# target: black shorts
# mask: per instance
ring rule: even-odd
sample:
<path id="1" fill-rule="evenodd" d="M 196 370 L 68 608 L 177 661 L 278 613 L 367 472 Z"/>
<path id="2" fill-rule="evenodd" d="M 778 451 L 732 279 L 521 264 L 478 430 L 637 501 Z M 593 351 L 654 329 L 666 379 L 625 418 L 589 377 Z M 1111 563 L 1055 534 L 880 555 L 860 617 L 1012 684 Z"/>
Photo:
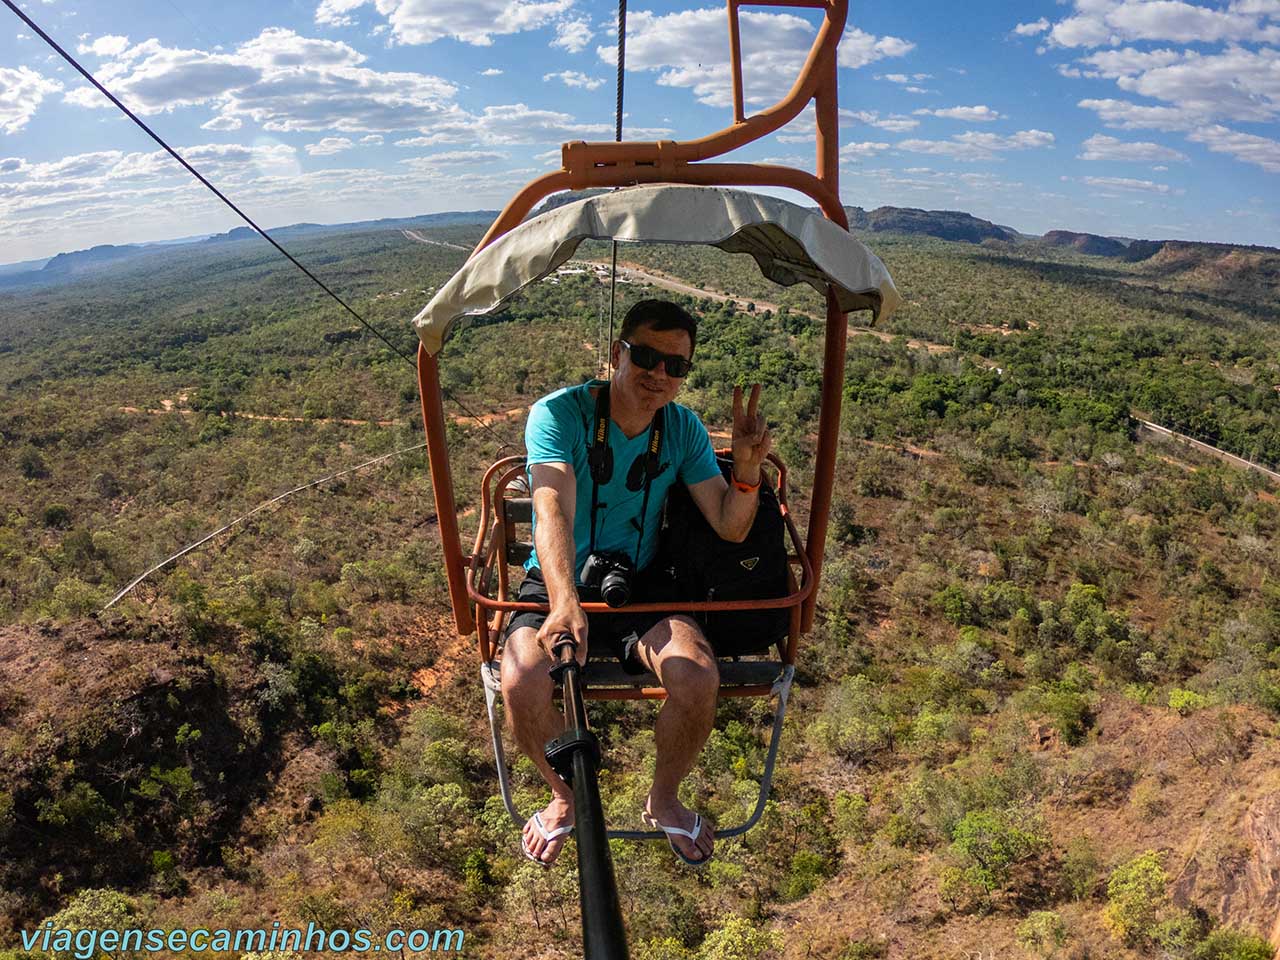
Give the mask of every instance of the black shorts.
<path id="1" fill-rule="evenodd" d="M 673 614 L 658 612 L 643 612 L 629 613 L 625 612 L 613 613 L 588 613 L 588 658 L 613 656 L 631 673 L 643 673 L 646 669 L 635 656 L 634 647 L 637 641 L 653 627 Z M 516 601 L 545 604 L 549 602 L 546 586 L 539 568 L 535 567 L 528 572 L 517 593 Z M 522 627 L 540 629 L 548 614 L 540 612 L 522 611 L 516 613 L 507 624 L 503 637 L 504 643 L 513 631 Z M 634 602 L 645 602 L 642 577 L 634 584 L 633 597 Z"/>

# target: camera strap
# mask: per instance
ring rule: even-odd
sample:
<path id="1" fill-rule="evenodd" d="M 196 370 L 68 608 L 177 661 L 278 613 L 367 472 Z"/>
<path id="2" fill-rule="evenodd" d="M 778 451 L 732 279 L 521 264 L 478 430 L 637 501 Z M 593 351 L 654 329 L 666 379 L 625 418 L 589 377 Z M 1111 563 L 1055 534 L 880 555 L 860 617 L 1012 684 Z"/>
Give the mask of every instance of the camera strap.
<path id="1" fill-rule="evenodd" d="M 591 525 L 589 551 L 595 554 L 600 486 L 609 482 L 613 473 L 613 454 L 609 440 L 610 410 L 609 384 L 605 383 L 598 391 L 595 403 L 594 423 L 588 450 L 588 463 L 592 481 Z M 637 542 L 634 561 L 638 572 L 644 529 L 644 524 L 652 481 L 661 470 L 660 454 L 665 422 L 665 405 L 655 413 L 651 423 L 645 452 L 634 461 L 628 471 L 627 488 L 634 491 L 644 490 L 640 518 L 631 520 L 637 531 Z"/>

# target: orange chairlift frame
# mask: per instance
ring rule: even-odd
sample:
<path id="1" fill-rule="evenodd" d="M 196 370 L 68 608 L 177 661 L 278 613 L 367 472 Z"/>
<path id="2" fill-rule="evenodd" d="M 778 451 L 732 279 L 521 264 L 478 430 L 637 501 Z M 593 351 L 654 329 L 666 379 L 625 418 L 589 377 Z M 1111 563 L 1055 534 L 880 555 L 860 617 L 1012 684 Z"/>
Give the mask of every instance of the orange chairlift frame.
<path id="1" fill-rule="evenodd" d="M 540 200 L 559 191 L 656 183 L 790 188 L 815 200 L 826 218 L 847 231 L 848 222 L 839 199 L 837 49 L 847 18 L 847 0 L 727 0 L 733 99 L 733 125 L 692 141 L 569 142 L 562 145 L 562 169 L 530 181 L 505 207 L 475 249 L 477 253 L 519 224 Z M 479 530 L 470 553 L 463 550 L 450 471 L 438 358 L 420 345 L 416 359 L 429 461 L 452 610 L 460 636 L 477 632 L 483 672 L 493 666 L 495 639 L 512 610 L 548 608 L 506 600 L 515 522 L 528 520 L 528 499 L 508 497 L 509 486 L 522 470 L 523 457 L 511 457 L 494 464 L 484 476 Z M 763 813 L 800 637 L 812 627 L 833 489 L 847 336 L 846 321 L 832 288 L 828 286 L 822 389 L 817 446 L 807 539 L 803 543 L 786 504 L 786 471 L 780 460 L 770 457 L 777 471 L 777 489 L 792 550 L 792 591 L 787 597 L 769 600 L 680 604 L 680 611 L 791 608 L 791 627 L 786 644 L 779 647 L 780 663 L 741 662 L 729 665 L 737 681 L 728 685 L 722 668 L 722 696 L 780 696 L 757 809 L 743 826 L 716 831 L 721 838 L 745 832 Z M 741 6 L 808 8 L 823 11 L 823 20 L 797 80 L 783 100 L 751 117 L 744 116 L 738 11 Z M 705 162 L 777 131 L 799 115 L 812 100 L 816 108 L 816 174 L 772 164 Z M 511 802 L 500 732 L 492 708 L 498 678 L 487 671 L 485 677 L 500 783 L 508 809 L 517 825 L 524 821 Z M 617 684 L 592 687 L 592 673 L 585 675 L 588 699 L 662 698 L 661 687 Z M 610 837 L 661 838 L 659 832 L 610 830 Z M 611 612 L 604 603 L 583 603 L 588 612 Z M 671 609 L 670 605 L 636 604 L 626 610 Z M 488 595 L 496 572 L 498 598 Z"/>

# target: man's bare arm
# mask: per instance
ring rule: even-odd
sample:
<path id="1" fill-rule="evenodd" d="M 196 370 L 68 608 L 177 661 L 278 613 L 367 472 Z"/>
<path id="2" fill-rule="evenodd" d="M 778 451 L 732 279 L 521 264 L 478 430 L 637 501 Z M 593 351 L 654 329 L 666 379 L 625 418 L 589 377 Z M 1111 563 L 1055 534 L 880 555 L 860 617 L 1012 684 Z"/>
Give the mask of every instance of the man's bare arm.
<path id="1" fill-rule="evenodd" d="M 722 539 L 741 543 L 749 534 L 759 502 L 758 490 L 743 491 L 735 484 L 727 483 L 722 476 L 714 476 L 689 488 L 691 496 L 708 522 Z M 741 387 L 734 390 L 732 448 L 734 464 L 733 475 L 735 480 L 750 487 L 757 487 L 761 481 L 761 465 L 771 449 L 771 438 L 763 416 L 758 411 L 760 384 L 754 384 L 746 410 L 743 410 Z"/>
<path id="2" fill-rule="evenodd" d="M 758 492 L 744 493 L 725 481 L 722 476 L 716 476 L 689 487 L 690 494 L 709 524 L 722 539 L 734 542 L 743 542 L 750 531 L 759 503 Z"/>
<path id="3" fill-rule="evenodd" d="M 547 589 L 551 611 L 538 634 L 539 641 L 550 655 L 552 644 L 559 635 L 570 632 L 578 642 L 578 660 L 585 664 L 587 649 L 587 622 L 577 594 L 575 562 L 576 550 L 573 532 L 573 522 L 576 506 L 576 480 L 569 463 L 543 463 L 530 466 L 533 506 L 537 521 L 535 529 L 535 545 L 539 564 Z"/>

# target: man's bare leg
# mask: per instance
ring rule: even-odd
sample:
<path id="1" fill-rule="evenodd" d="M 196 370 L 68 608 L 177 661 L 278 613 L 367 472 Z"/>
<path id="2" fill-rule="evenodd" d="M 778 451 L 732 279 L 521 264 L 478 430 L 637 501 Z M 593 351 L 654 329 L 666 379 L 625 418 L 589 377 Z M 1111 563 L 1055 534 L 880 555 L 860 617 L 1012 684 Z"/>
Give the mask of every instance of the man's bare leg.
<path id="1" fill-rule="evenodd" d="M 542 825 L 549 832 L 574 822 L 573 790 L 552 770 L 545 757 L 545 743 L 563 731 L 563 718 L 553 709 L 553 682 L 549 673 L 551 662 L 537 640 L 537 632 L 531 628 L 521 628 L 512 632 L 505 642 L 501 663 L 501 682 L 504 705 L 512 734 L 522 752 L 534 762 L 553 794 L 552 800 L 541 812 Z M 554 863 L 567 838 L 563 835 L 548 841 L 544 839 L 531 819 L 524 827 L 523 836 L 526 849 L 545 864 Z"/>
<path id="2" fill-rule="evenodd" d="M 686 617 L 671 617 L 651 628 L 636 645 L 636 654 L 644 665 L 657 675 L 668 694 L 655 726 L 656 763 L 655 777 L 646 805 L 648 813 L 663 824 L 692 831 L 696 816 L 678 800 L 678 787 L 695 763 L 714 724 L 719 685 L 719 672 L 714 654 L 695 622 Z M 704 821 L 696 843 L 678 835 L 670 838 L 679 850 L 692 860 L 703 860 L 711 855 L 714 837 L 711 827 Z"/>

